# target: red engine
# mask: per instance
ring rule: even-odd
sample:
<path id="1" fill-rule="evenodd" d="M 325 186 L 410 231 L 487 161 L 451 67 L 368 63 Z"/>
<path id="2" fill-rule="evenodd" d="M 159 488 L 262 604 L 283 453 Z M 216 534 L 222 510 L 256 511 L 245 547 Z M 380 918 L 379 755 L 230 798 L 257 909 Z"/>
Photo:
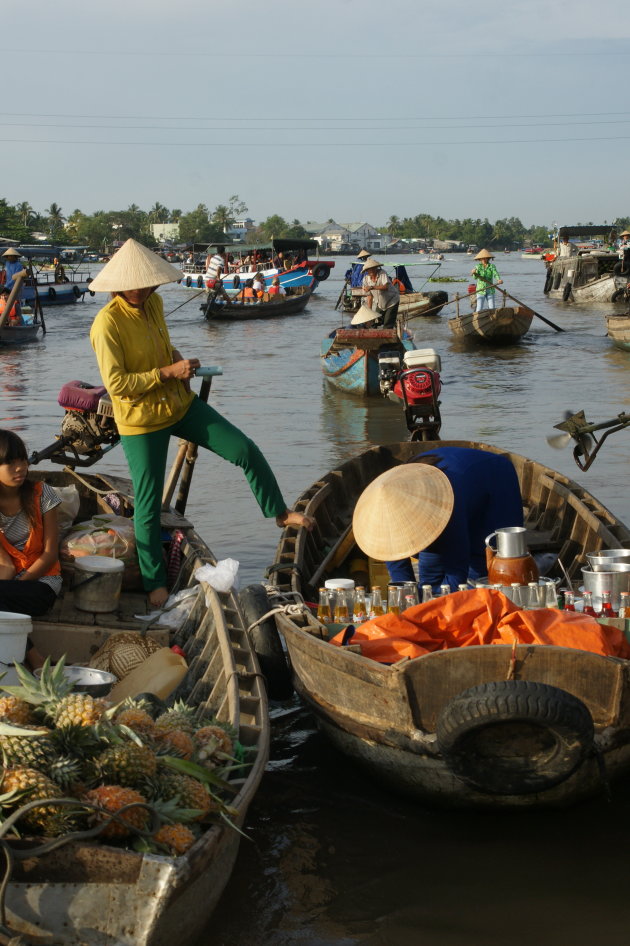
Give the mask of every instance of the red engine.
<path id="1" fill-rule="evenodd" d="M 381 392 L 391 399 L 402 401 L 404 408 L 406 421 L 412 440 L 438 440 L 441 422 L 439 395 L 441 390 L 440 369 L 440 358 L 432 348 L 405 352 L 402 362 L 397 352 L 382 352 L 379 356 L 379 379 Z"/>

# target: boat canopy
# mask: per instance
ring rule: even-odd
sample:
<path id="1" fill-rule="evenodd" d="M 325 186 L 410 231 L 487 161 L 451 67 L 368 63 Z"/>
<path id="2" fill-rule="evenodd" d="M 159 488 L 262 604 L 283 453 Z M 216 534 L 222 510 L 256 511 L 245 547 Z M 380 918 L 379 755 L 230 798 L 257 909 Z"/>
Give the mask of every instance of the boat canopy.
<path id="1" fill-rule="evenodd" d="M 21 245 L 16 248 L 19 253 L 23 256 L 30 259 L 37 258 L 60 258 L 62 250 L 60 246 L 43 244 L 41 245 Z"/>
<path id="2" fill-rule="evenodd" d="M 616 235 L 618 227 L 614 225 L 609 225 L 592 225 L 564 226 L 559 228 L 558 237 L 560 240 L 565 236 L 570 237 L 582 237 L 591 238 L 599 236 L 604 236 L 614 238 L 612 234 Z"/>
<path id="3" fill-rule="evenodd" d="M 232 244 L 225 242 L 216 241 L 208 244 L 203 244 L 204 247 L 211 247 L 224 246 L 226 251 L 252 252 L 256 251 L 273 250 L 280 252 L 302 250 L 308 251 L 318 249 L 319 245 L 317 241 L 313 239 L 274 238 L 271 242 L 262 244 L 248 244 L 236 243 Z M 200 244 L 195 244 L 196 248 Z"/>

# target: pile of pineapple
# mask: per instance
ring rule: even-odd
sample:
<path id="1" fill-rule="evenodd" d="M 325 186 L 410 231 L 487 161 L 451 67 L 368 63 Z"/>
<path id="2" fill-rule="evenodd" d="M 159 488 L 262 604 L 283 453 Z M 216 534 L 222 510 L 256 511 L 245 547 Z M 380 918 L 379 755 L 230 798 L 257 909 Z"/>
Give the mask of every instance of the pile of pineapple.
<path id="1" fill-rule="evenodd" d="M 231 790 L 226 780 L 231 770 L 243 765 L 243 749 L 228 726 L 201 716 L 184 702 L 154 710 L 154 702 L 128 700 L 116 707 L 75 690 L 64 674 L 63 658 L 53 667 L 47 659 L 39 678 L 18 666 L 20 686 L 0 688 L 0 749 L 2 756 L 0 791 L 0 819 L 4 822 L 28 803 L 53 799 L 76 799 L 76 804 L 29 806 L 7 830 L 15 835 L 52 837 L 97 829 L 96 839 L 137 850 L 179 856 L 191 847 L 208 822 L 221 817 L 229 819 L 233 812 L 222 799 Z"/>

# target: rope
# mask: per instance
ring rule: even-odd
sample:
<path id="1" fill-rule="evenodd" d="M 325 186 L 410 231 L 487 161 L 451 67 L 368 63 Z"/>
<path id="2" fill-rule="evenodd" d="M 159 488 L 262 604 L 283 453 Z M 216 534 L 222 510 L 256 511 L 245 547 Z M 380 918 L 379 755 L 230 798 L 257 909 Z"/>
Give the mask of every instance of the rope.
<path id="1" fill-rule="evenodd" d="M 83 485 L 91 491 L 98 495 L 102 495 L 105 496 L 113 492 L 117 495 L 119 495 L 123 498 L 121 494 L 110 488 L 108 489 L 99 489 L 94 486 L 73 469 L 65 466 L 64 471 L 70 473 Z"/>
<path id="2" fill-rule="evenodd" d="M 282 613 L 289 617 L 294 618 L 310 613 L 308 607 L 303 603 L 284 604 L 276 606 L 252 623 L 247 629 L 248 634 L 261 624 L 266 620 L 276 614 Z"/>

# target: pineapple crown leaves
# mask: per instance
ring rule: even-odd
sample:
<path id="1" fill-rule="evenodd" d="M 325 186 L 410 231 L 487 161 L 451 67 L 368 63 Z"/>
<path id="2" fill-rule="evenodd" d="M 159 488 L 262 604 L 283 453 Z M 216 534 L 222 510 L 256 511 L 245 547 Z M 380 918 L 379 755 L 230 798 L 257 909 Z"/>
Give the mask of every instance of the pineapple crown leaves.
<path id="1" fill-rule="evenodd" d="M 175 771 L 193 778 L 202 783 L 209 789 L 210 784 L 214 787 L 232 794 L 237 793 L 237 788 L 217 776 L 209 770 L 193 762 L 171 756 L 159 756 L 160 763 Z M 220 800 L 210 792 L 213 798 L 218 801 Z"/>
<path id="2" fill-rule="evenodd" d="M 49 732 L 47 729 L 30 729 L 27 727 L 16 724 L 12 724 L 4 721 L 0 721 L 0 737 L 4 736 L 11 737 L 17 737 L 21 738 L 26 737 L 41 737 Z"/>
<path id="3" fill-rule="evenodd" d="M 201 809 L 189 808 L 181 807 L 176 799 L 163 799 L 159 798 L 152 801 L 152 806 L 162 823 L 169 824 L 193 822 L 204 813 Z"/>
<path id="4" fill-rule="evenodd" d="M 29 672 L 24 666 L 16 664 L 15 667 L 21 686 L 0 687 L 2 691 L 18 697 L 31 704 L 38 705 L 52 703 L 68 695 L 73 690 L 73 685 L 65 675 L 65 655 L 57 663 L 53 668 L 50 657 L 46 658 L 42 667 L 39 679 Z"/>

